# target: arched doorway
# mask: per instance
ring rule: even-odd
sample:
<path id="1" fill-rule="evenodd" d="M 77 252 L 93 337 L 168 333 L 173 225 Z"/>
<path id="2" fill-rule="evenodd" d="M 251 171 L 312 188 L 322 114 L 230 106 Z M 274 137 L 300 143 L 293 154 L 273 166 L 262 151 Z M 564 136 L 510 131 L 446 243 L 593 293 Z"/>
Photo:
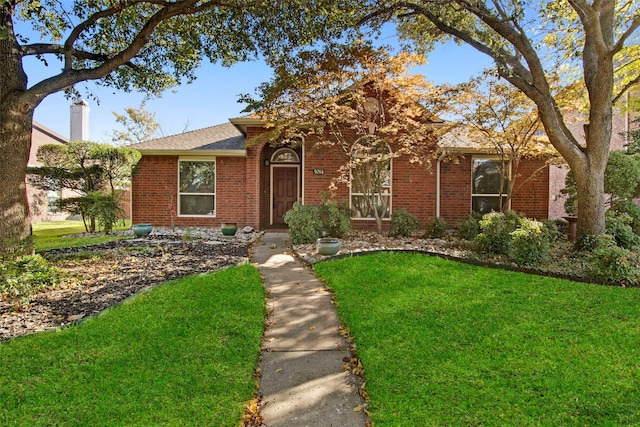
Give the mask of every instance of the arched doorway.
<path id="1" fill-rule="evenodd" d="M 270 168 L 270 185 L 269 204 L 270 208 L 269 219 L 269 225 L 275 227 L 286 227 L 284 220 L 285 213 L 292 208 L 294 203 L 300 199 L 300 169 L 301 165 L 300 156 L 296 151 L 290 148 L 280 148 L 272 153 L 269 160 Z"/>

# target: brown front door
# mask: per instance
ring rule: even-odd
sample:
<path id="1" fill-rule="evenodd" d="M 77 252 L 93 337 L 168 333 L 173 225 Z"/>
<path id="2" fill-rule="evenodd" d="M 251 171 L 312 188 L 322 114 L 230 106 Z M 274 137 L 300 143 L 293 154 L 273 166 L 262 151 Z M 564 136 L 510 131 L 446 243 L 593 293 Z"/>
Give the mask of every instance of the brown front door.
<path id="1" fill-rule="evenodd" d="M 291 209 L 293 205 L 298 199 L 298 167 L 284 166 L 273 166 L 273 182 L 272 225 L 285 225 L 284 218 L 284 214 Z"/>

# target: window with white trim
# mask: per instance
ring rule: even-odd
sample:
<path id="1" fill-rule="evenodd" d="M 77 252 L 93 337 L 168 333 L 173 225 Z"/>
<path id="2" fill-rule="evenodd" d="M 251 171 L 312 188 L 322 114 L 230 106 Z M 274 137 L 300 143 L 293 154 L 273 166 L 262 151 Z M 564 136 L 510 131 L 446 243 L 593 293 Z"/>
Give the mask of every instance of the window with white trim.
<path id="1" fill-rule="evenodd" d="M 216 165 L 215 160 L 179 160 L 178 187 L 179 194 L 178 195 L 179 204 L 178 211 L 180 216 L 215 216 L 216 174 Z"/>
<path id="2" fill-rule="evenodd" d="M 374 146 L 364 146 L 357 143 L 352 153 L 353 163 L 350 180 L 350 205 L 353 219 L 374 219 L 376 209 L 380 218 L 391 218 L 391 165 L 390 150 L 387 144 L 378 140 Z"/>
<path id="3" fill-rule="evenodd" d="M 472 180 L 471 184 L 472 188 L 472 211 L 484 214 L 493 211 L 499 212 L 507 199 L 507 192 L 509 181 L 509 161 L 502 161 L 498 158 L 482 157 L 474 157 L 472 160 Z"/>

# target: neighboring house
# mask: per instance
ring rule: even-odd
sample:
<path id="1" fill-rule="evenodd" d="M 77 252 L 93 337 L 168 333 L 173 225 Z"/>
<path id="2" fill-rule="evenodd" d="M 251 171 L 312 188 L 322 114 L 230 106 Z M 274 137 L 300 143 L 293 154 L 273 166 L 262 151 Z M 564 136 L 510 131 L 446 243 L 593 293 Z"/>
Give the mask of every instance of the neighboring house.
<path id="1" fill-rule="evenodd" d="M 314 148 L 313 140 L 309 139 L 296 147 L 245 144 L 253 137 L 265 132 L 264 123 L 252 116 L 231 119 L 229 123 L 132 145 L 143 154 L 132 184 L 132 223 L 150 223 L 156 226 L 201 226 L 218 227 L 224 222 L 236 222 L 240 226 L 248 225 L 260 230 L 285 229 L 284 214 L 297 201 L 306 204 L 318 204 L 339 173 L 338 168 L 345 163 L 345 154 L 338 149 Z M 422 225 L 439 215 L 452 225 L 473 211 L 486 212 L 499 205 L 498 180 L 494 179 L 496 170 L 500 165 L 500 160 L 486 151 L 449 138 L 444 147 L 455 153 L 455 160 L 434 159 L 430 168 L 411 162 L 406 155 L 391 160 L 387 176 L 379 189 L 379 197 L 390 198 L 389 210 L 384 215 L 387 228 L 393 211 L 404 208 L 418 217 Z M 544 163 L 540 160 L 525 159 L 521 162 L 518 173 L 521 182 L 528 181 L 514 194 L 510 208 L 531 217 L 541 219 L 547 218 L 549 206 L 549 169 L 545 168 L 527 180 Z M 357 184 L 340 183 L 330 197 L 338 202 L 347 201 L 352 209 L 352 223 L 355 229 L 376 229 L 372 214 L 362 207 Z"/>
<path id="2" fill-rule="evenodd" d="M 32 221 L 58 220 L 65 219 L 69 213 L 60 212 L 58 208 L 57 202 L 62 196 L 62 191 L 46 191 L 35 188 L 27 183 L 27 193 Z M 43 165 L 37 161 L 36 155 L 38 148 L 47 144 L 66 144 L 68 139 L 37 122 L 34 121 L 32 125 L 32 140 L 30 154 L 28 163 L 28 167 L 41 166 Z"/>
<path id="3" fill-rule="evenodd" d="M 625 97 L 615 109 L 613 118 L 612 127 L 611 150 L 624 150 L 627 142 L 627 135 L 629 131 L 638 127 L 637 123 L 634 123 L 634 119 L 638 118 L 638 113 L 631 112 L 629 106 L 629 97 L 638 95 L 634 90 L 631 95 L 628 92 Z M 568 165 L 564 165 L 550 166 L 549 213 L 549 218 L 554 219 L 560 218 L 567 215 L 564 206 L 565 198 L 561 192 L 565 187 L 565 180 L 569 170 Z M 577 114 L 568 121 L 568 128 L 579 141 L 585 141 L 584 130 L 585 121 Z"/>

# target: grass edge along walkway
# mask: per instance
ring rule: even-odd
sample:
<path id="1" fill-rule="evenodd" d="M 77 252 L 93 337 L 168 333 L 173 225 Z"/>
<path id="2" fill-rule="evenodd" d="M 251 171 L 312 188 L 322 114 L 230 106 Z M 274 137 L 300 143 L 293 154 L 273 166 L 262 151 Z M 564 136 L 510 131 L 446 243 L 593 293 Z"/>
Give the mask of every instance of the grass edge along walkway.
<path id="1" fill-rule="evenodd" d="M 252 398 L 256 390 L 255 375 L 265 319 L 264 291 L 259 273 L 255 267 L 246 265 L 204 275 L 193 276 L 163 284 L 80 324 L 68 328 L 17 338 L 0 345 L 0 425 L 24 426 L 49 425 L 71 426 L 104 425 L 201 425 L 236 426 L 241 422 L 244 404 Z"/>
<path id="2" fill-rule="evenodd" d="M 593 425 L 640 425 L 640 289 L 607 287 L 481 267 L 417 254 L 379 253 L 315 264 L 315 271 L 335 293 L 338 312 L 349 329 L 364 367 L 372 421 L 379 426 L 452 425 L 548 426 Z"/>

